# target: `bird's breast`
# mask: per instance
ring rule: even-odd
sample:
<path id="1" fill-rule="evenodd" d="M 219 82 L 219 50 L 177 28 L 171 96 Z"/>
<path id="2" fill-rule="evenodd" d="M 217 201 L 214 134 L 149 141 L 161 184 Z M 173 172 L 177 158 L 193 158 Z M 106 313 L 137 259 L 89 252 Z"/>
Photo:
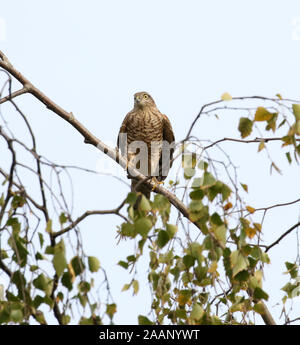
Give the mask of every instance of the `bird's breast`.
<path id="1" fill-rule="evenodd" d="M 132 115 L 132 119 L 130 119 L 127 133 L 128 139 L 128 143 L 135 141 L 143 141 L 149 144 L 153 141 L 161 141 L 163 136 L 163 120 L 161 114 L 149 111 L 142 111 L 142 110 Z"/>

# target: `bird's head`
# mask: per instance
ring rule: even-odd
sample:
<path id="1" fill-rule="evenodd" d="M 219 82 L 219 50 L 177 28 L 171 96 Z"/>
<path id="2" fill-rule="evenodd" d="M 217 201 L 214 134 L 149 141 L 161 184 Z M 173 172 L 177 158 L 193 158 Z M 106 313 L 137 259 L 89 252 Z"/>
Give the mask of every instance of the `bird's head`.
<path id="1" fill-rule="evenodd" d="M 134 94 L 134 106 L 140 108 L 142 108 L 150 106 L 155 106 L 155 103 L 151 95 L 146 92 L 139 92 Z"/>

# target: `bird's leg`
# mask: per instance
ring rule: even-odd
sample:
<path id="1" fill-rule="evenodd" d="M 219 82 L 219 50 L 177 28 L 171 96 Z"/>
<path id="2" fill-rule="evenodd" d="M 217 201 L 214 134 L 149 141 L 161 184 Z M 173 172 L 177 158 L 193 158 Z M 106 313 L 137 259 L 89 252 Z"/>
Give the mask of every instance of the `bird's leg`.
<path id="1" fill-rule="evenodd" d="M 151 179 L 154 184 L 152 188 L 153 192 L 155 190 L 158 185 L 164 184 L 164 181 L 158 181 L 156 177 L 154 177 L 156 176 L 152 177 L 152 179 Z"/>

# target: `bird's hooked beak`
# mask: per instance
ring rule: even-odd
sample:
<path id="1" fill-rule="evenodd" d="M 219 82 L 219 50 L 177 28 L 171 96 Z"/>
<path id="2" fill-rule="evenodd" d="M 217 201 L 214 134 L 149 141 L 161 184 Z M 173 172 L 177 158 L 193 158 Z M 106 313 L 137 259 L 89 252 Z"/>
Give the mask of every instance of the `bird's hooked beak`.
<path id="1" fill-rule="evenodd" d="M 135 101 L 138 105 L 140 103 L 141 99 L 141 97 L 139 96 L 135 96 Z"/>

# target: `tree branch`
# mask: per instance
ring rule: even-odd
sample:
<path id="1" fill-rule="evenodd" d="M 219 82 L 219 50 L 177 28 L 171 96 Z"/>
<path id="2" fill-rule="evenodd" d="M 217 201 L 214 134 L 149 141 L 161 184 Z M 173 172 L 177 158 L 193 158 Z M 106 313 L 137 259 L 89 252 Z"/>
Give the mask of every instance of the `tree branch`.
<path id="1" fill-rule="evenodd" d="M 124 206 L 125 202 L 124 201 L 121 205 L 114 209 L 108 210 L 101 210 L 87 211 L 80 216 L 67 227 L 59 231 L 55 232 L 52 233 L 52 237 L 55 238 L 62 235 L 71 230 L 76 226 L 82 221 L 89 216 L 94 215 L 102 215 L 113 214 L 117 215 L 122 218 L 127 222 L 129 220 L 121 214 L 119 213 L 120 209 Z"/>
<path id="2" fill-rule="evenodd" d="M 2 104 L 8 101 L 10 101 L 14 98 L 19 96 L 25 93 L 28 93 L 28 88 L 24 86 L 23 88 L 12 93 L 0 99 L 0 104 Z"/>
<path id="3" fill-rule="evenodd" d="M 229 138 L 225 137 L 226 138 L 220 139 L 204 147 L 203 150 L 206 150 L 222 142 L 228 141 L 232 142 L 247 143 L 257 143 L 264 142 L 266 143 L 270 141 L 282 141 L 282 138 L 280 137 L 261 138 L 257 138 L 250 140 L 245 140 L 233 138 Z M 300 139 L 296 139 L 296 141 L 300 141 Z"/>
<path id="4" fill-rule="evenodd" d="M 285 232 L 275 241 L 265 249 L 265 252 L 268 252 L 272 247 L 276 245 L 285 237 L 291 232 L 295 229 L 300 226 L 300 222 L 298 222 L 298 223 L 294 225 Z"/>
<path id="5" fill-rule="evenodd" d="M 54 102 L 37 88 L 17 70 L 12 65 L 6 57 L 3 52 L 0 51 L 0 59 L 1 57 L 0 66 L 3 68 L 18 80 L 24 87 L 28 88 L 28 91 L 48 108 L 73 126 L 84 138 L 84 142 L 92 145 L 96 147 L 124 168 L 127 167 L 127 160 L 119 154 L 119 151 L 113 149 L 105 144 L 96 137 L 75 118 L 72 112 L 68 112 Z M 129 172 L 133 176 L 140 181 L 144 180 L 144 184 L 150 188 L 163 195 L 181 212 L 183 216 L 190 220 L 189 217 L 189 209 L 173 194 L 171 192 L 160 186 L 156 186 L 152 181 L 145 181 L 146 177 L 138 172 L 136 169 L 130 167 Z M 266 306 L 262 302 L 264 310 L 262 316 L 266 324 L 274 324 L 274 321 Z M 188 133 L 187 138 L 188 139 L 193 128 L 196 122 L 201 115 L 204 109 L 210 105 L 219 103 L 224 101 L 220 100 L 202 106 L 201 110 L 193 122 Z M 209 230 L 208 233 L 216 244 L 218 246 L 224 250 L 225 246 L 222 242 L 218 240 L 213 232 Z M 195 221 L 191 221 L 197 228 L 201 230 L 200 224 Z M 257 96 L 247 97 L 247 99 L 254 98 L 264 99 L 263 97 Z M 244 97 L 234 98 L 237 99 L 244 99 Z"/>

